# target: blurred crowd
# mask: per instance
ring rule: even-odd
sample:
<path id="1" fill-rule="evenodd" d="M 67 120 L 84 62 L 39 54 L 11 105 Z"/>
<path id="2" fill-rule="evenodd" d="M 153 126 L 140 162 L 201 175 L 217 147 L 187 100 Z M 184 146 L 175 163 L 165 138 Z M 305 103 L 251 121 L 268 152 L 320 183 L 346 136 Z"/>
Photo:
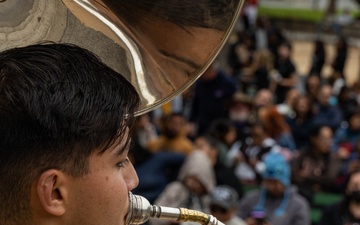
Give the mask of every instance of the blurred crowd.
<path id="1" fill-rule="evenodd" d="M 213 214 L 228 225 L 256 224 L 291 225 L 310 224 L 310 209 L 314 193 L 321 192 L 344 194 L 344 201 L 335 206 L 341 222 L 326 216 L 318 223 L 323 224 L 352 224 L 360 220 L 360 81 L 347 85 L 344 68 L 347 57 L 347 39 L 339 35 L 336 45 L 336 54 L 330 65 L 332 69 L 332 75 L 325 77 L 322 73 L 327 57 L 323 40 L 314 40 L 314 51 L 310 59 L 312 65 L 307 74 L 298 74 L 297 69 L 291 58 L 292 50 L 291 42 L 266 17 L 256 17 L 256 2 L 248 1 L 241 19 L 241 29 L 236 29 L 234 33 L 236 40 L 229 43 L 225 61 L 227 66 L 223 68 L 215 61 L 204 73 L 195 84 L 175 99 L 152 112 L 139 116 L 133 135 L 134 145 L 129 155 L 138 173 L 140 183 L 134 192 L 145 197 L 153 204 L 194 209 Z M 244 186 L 259 186 L 255 191 L 245 193 Z M 167 221 L 157 221 L 153 224 L 171 224 Z"/>

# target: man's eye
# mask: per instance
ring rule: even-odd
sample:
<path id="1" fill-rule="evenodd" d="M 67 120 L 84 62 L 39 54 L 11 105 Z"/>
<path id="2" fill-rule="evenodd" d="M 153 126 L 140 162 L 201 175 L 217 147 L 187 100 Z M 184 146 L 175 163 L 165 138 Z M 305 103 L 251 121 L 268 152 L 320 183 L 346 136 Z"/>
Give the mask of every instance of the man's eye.
<path id="1" fill-rule="evenodd" d="M 126 159 L 122 161 L 117 163 L 116 166 L 120 168 L 125 167 L 123 166 L 127 166 L 125 165 L 130 162 L 128 158 L 126 158 Z"/>

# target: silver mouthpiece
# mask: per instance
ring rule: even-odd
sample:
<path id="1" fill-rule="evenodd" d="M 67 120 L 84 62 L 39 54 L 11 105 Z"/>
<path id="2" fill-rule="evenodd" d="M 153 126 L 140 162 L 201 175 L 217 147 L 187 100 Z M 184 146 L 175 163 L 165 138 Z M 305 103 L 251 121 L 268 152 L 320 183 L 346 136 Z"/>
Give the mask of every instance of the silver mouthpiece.
<path id="1" fill-rule="evenodd" d="M 197 222 L 203 225 L 224 225 L 223 223 L 217 220 L 214 216 L 197 211 L 184 208 L 177 208 L 167 207 L 161 206 L 151 205 L 148 200 L 141 196 L 132 194 L 133 193 L 129 192 L 129 202 L 130 200 L 129 210 L 128 214 L 126 218 L 126 225 L 135 225 L 142 224 L 149 220 L 149 218 L 156 218 L 169 220 L 173 220 L 183 222 L 189 221 L 190 222 Z"/>

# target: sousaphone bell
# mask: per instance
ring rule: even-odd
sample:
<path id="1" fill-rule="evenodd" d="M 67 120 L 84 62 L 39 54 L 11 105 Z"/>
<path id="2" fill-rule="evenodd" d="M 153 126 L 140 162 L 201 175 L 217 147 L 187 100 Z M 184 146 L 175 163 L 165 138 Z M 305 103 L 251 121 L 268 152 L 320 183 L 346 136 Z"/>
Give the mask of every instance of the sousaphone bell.
<path id="1" fill-rule="evenodd" d="M 135 114 L 139 115 L 149 111 L 171 100 L 193 84 L 196 80 L 213 61 L 222 48 L 236 22 L 244 0 L 100 0 L 1 0 L 0 5 L 0 50 L 48 41 L 59 43 L 72 43 L 92 51 L 100 57 L 105 63 L 128 79 L 137 90 L 141 98 L 141 106 Z"/>

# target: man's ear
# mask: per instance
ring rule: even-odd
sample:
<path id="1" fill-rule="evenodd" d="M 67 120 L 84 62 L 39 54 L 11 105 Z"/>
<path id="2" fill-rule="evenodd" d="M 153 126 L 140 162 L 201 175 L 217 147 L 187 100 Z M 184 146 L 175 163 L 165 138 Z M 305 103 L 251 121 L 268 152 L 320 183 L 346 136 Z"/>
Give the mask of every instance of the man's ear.
<path id="1" fill-rule="evenodd" d="M 45 211 L 55 216 L 60 216 L 64 214 L 66 210 L 66 203 L 67 197 L 66 181 L 69 177 L 61 171 L 54 169 L 50 169 L 52 170 L 48 170 L 41 174 L 37 182 L 36 191 L 39 198 L 39 201 Z"/>

